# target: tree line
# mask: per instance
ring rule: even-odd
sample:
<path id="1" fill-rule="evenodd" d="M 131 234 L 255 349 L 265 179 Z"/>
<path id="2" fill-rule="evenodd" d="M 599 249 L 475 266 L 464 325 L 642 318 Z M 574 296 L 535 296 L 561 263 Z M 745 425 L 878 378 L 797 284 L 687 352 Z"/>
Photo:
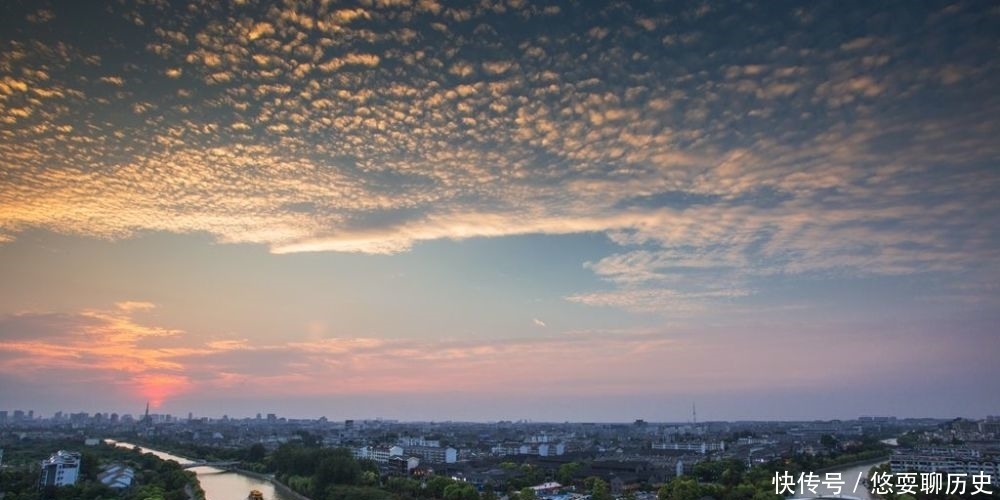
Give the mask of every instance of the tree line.
<path id="1" fill-rule="evenodd" d="M 184 470 L 177 462 L 162 460 L 151 454 L 101 443 L 93 446 L 81 446 L 80 440 L 27 439 L 3 443 L 0 447 L 5 449 L 7 467 L 0 470 L 0 486 L 5 494 L 4 500 L 189 500 L 188 491 L 197 500 L 204 500 L 204 495 L 193 472 Z M 39 487 L 40 471 L 40 462 L 59 449 L 81 452 L 81 463 L 76 485 L 59 487 L 51 486 Z M 135 470 L 132 487 L 124 490 L 111 489 L 99 481 L 98 475 L 103 467 L 113 463 L 120 463 Z"/>

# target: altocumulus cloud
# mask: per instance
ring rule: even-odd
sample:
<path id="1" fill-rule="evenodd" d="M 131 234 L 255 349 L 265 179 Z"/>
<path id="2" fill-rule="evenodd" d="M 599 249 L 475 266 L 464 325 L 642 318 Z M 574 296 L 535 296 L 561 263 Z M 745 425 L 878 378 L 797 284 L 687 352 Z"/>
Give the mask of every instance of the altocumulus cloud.
<path id="1" fill-rule="evenodd" d="M 348 9 L 328 2 L 285 2 L 279 6 L 202 1 L 183 9 L 170 3 L 138 1 L 78 12 L 10 8 L 0 52 L 0 150 L 5 162 L 0 184 L 0 243 L 33 228 L 105 238 L 126 238 L 140 231 L 208 232 L 224 243 L 263 243 L 276 252 L 327 251 L 398 253 L 426 240 L 534 234 L 605 233 L 622 251 L 588 264 L 612 289 L 568 297 L 577 302 L 642 310 L 689 309 L 751 295 L 760 276 L 824 272 L 889 275 L 997 270 L 1000 225 L 997 67 L 993 42 L 999 14 L 985 5 L 883 7 L 872 4 L 844 14 L 834 1 L 806 5 L 763 2 L 645 7 L 600 2 L 573 9 L 542 2 L 362 2 Z M 80 21 L 102 28 L 86 36 L 62 35 Z M 840 16 L 862 27 L 864 33 L 846 34 Z"/>

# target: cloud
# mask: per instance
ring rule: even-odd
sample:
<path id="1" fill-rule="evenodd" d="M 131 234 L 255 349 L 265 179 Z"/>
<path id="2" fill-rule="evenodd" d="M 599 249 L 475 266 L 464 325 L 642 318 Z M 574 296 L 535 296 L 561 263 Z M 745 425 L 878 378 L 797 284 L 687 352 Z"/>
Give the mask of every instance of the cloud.
<path id="1" fill-rule="evenodd" d="M 148 309 L 152 305 L 135 302 L 121 302 L 115 310 L 86 310 L 71 314 L 29 313 L 3 317 L 0 321 L 0 356 L 4 361 L 0 373 L 4 378 L 35 377 L 42 373 L 72 372 L 87 375 L 77 378 L 83 383 L 99 384 L 110 390 L 122 391 L 131 395 L 157 401 L 184 391 L 187 385 L 183 370 L 182 356 L 190 353 L 190 349 L 182 347 L 164 348 L 149 346 L 150 342 L 159 339 L 177 340 L 180 335 L 179 331 L 144 325 L 132 320 L 130 313 Z"/>
<path id="2" fill-rule="evenodd" d="M 40 9 L 32 13 L 27 15 L 26 18 L 29 22 L 37 24 L 42 24 L 46 23 L 55 19 L 55 13 L 50 9 Z"/>
<path id="3" fill-rule="evenodd" d="M 141 17 L 124 5 L 110 12 L 106 30 L 78 47 L 54 34 L 14 39 L 0 56 L 0 150 L 7 168 L 0 182 L 0 244 L 32 229 L 120 240 L 144 231 L 207 232 L 221 242 L 263 244 L 276 253 L 319 251 L 399 253 L 425 241 L 535 234 L 603 233 L 622 248 L 587 265 L 616 291 L 572 294 L 577 302 L 654 310 L 667 302 L 687 308 L 754 294 L 750 276 L 838 271 L 856 274 L 895 275 L 996 268 L 996 224 L 1000 214 L 995 198 L 1000 182 L 988 167 L 998 158 L 995 77 L 982 36 L 953 40 L 930 28 L 915 52 L 912 35 L 877 29 L 866 38 L 844 38 L 822 4 L 803 9 L 790 19 L 753 13 L 723 38 L 700 22 L 721 13 L 703 8 L 629 7 L 627 16 L 616 16 L 613 7 L 548 11 L 517 1 L 456 11 L 433 1 L 373 3 L 369 8 L 226 6 L 240 22 L 220 23 L 208 9 Z M 690 269 L 711 269 L 719 290 L 699 290 L 669 282 Z M 526 27 L 511 34 L 495 29 L 512 16 Z M 106 52 L 122 59 L 110 76 L 102 59 Z M 29 34 L 34 22 L 64 16 L 56 9 L 21 26 Z M 146 53 L 119 52 L 119 37 Z M 812 25 L 787 32 L 797 20 L 811 20 Z M 923 15 L 918 8 L 888 14 Z M 760 43 L 762 36 L 788 44 Z"/>
<path id="4" fill-rule="evenodd" d="M 348 336 L 330 337 L 323 328 L 299 338 L 245 339 L 238 333 L 198 335 L 137 320 L 134 316 L 145 308 L 111 307 L 62 313 L 38 312 L 0 316 L 0 381 L 13 388 L 43 377 L 59 378 L 62 386 L 85 394 L 97 390 L 122 400 L 149 401 L 155 406 L 169 406 L 177 400 L 196 398 L 213 401 L 215 412 L 226 412 L 225 405 L 246 393 L 258 398 L 332 397 L 370 395 L 423 395 L 472 393 L 505 399 L 515 386 L 520 397 L 558 393 L 576 397 L 612 397 L 622 395 L 656 397 L 700 391 L 712 394 L 735 390 L 762 391 L 792 388 L 814 391 L 904 373 L 912 362 L 929 363 L 966 356 L 980 344 L 928 337 L 899 322 L 888 329 L 864 324 L 804 324 L 795 332 L 774 332 L 768 322 L 743 322 L 737 332 L 711 326 L 610 330 L 554 331 L 536 317 L 531 322 L 542 330 L 492 339 L 445 337 L 421 339 Z M 638 309 L 676 302 L 693 304 L 695 293 L 718 301 L 740 295 L 739 291 L 705 287 L 707 291 L 646 294 L 633 290 L 631 297 L 619 292 L 577 297 L 576 301 Z M 818 368 L 814 362 L 816 344 L 824 345 L 824 355 L 842 361 L 828 369 Z M 781 370 L 759 370 L 759 359 L 782 353 Z M 885 351 L 907 358 L 906 367 L 884 362 Z M 622 304 L 609 304 L 612 300 L 628 300 Z M 827 342 L 836 333 L 838 342 Z"/>
<path id="5" fill-rule="evenodd" d="M 142 311 L 154 309 L 157 306 L 154 304 L 149 302 L 139 301 L 125 301 L 117 303 L 116 302 L 116 306 L 123 311 L 129 313 L 133 311 Z"/>
<path id="6" fill-rule="evenodd" d="M 182 331 L 165 329 L 135 321 L 130 315 L 137 310 L 119 307 L 109 310 L 86 310 L 68 314 L 34 313 L 0 318 L 0 376 L 7 380 L 73 373 L 65 378 L 71 386 L 75 381 L 121 393 L 121 397 L 142 398 L 160 404 L 187 394 L 211 394 L 241 386 L 259 396 L 287 394 L 293 382 L 299 395 L 328 394 L 393 393 L 401 391 L 429 391 L 448 386 L 456 390 L 495 390 L 512 383 L 524 382 L 540 370 L 564 364 L 559 376 L 551 377 L 552 383 L 560 386 L 585 373 L 578 361 L 599 356 L 614 364 L 622 356 L 645 358 L 651 349 L 671 348 L 672 340 L 657 335 L 620 333 L 612 335 L 588 333 L 477 341 L 446 339 L 427 341 L 354 337 L 290 340 L 277 343 L 253 343 L 236 338 L 203 339 Z M 568 356 L 575 360 L 572 364 L 558 361 Z"/>
<path id="7" fill-rule="evenodd" d="M 749 291 L 737 288 L 709 289 L 701 289 L 693 291 L 684 291 L 665 288 L 627 288 L 608 292 L 598 292 L 572 295 L 566 298 L 570 301 L 593 306 L 605 306 L 616 307 L 636 312 L 667 314 L 674 316 L 678 314 L 707 311 L 711 307 L 718 312 L 718 302 L 723 299 L 728 300 L 749 295 Z"/>

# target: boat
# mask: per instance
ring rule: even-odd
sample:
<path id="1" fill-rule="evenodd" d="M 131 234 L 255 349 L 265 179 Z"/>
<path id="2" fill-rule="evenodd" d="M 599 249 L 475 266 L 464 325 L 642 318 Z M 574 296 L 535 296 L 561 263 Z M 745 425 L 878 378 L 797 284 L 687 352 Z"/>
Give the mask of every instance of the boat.
<path id="1" fill-rule="evenodd" d="M 263 493 L 259 490 L 254 489 L 249 492 L 249 493 L 247 497 L 247 500 L 264 500 L 264 498 Z"/>

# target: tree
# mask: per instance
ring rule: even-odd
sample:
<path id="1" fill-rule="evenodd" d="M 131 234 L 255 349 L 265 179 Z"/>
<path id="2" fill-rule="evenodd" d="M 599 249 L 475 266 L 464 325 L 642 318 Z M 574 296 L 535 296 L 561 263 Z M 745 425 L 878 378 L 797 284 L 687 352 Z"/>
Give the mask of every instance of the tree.
<path id="1" fill-rule="evenodd" d="M 591 489 L 591 496 L 592 500 L 613 500 L 610 490 L 608 483 L 602 479 L 598 478 L 594 478 Z"/>
<path id="2" fill-rule="evenodd" d="M 366 470 L 361 473 L 360 480 L 360 484 L 367 486 L 377 486 L 379 478 L 378 474 L 370 470 Z"/>
<path id="3" fill-rule="evenodd" d="M 775 493 L 774 488 L 757 488 L 752 500 L 784 500 L 784 497 Z"/>
<path id="4" fill-rule="evenodd" d="M 899 447 L 906 448 L 912 448 L 916 447 L 919 443 L 920 439 L 920 435 L 915 431 L 908 431 L 902 435 L 897 438 L 897 443 Z"/>
<path id="5" fill-rule="evenodd" d="M 557 481 L 564 485 L 568 485 L 572 483 L 575 476 L 582 465 L 578 462 L 571 462 L 560 465 L 556 475 Z"/>
<path id="6" fill-rule="evenodd" d="M 98 459 L 95 454 L 85 450 L 81 455 L 80 469 L 81 479 L 96 480 L 97 478 L 99 466 Z"/>
<path id="7" fill-rule="evenodd" d="M 163 489 L 155 485 L 146 485 L 139 488 L 135 493 L 134 498 L 141 500 L 163 500 L 164 496 Z"/>
<path id="8" fill-rule="evenodd" d="M 331 450 L 323 450 L 322 457 L 316 467 L 314 487 L 314 491 L 317 497 L 321 496 L 329 485 L 357 485 L 361 475 L 361 467 L 348 450 L 342 448 Z"/>
<path id="9" fill-rule="evenodd" d="M 705 461 L 697 463 L 694 467 L 694 474 L 698 480 L 708 483 L 719 482 L 729 486 L 741 483 L 742 475 L 746 468 L 745 464 L 742 460 L 730 459 Z"/>
<path id="10" fill-rule="evenodd" d="M 669 484 L 664 484 L 658 489 L 657 494 L 657 500 L 670 500 L 670 488 Z"/>
<path id="11" fill-rule="evenodd" d="M 247 449 L 245 456 L 245 460 L 249 462 L 259 462 L 263 461 L 266 456 L 266 449 L 263 444 L 259 443 L 255 443 Z"/>
<path id="12" fill-rule="evenodd" d="M 668 483 L 669 491 L 666 500 L 698 500 L 701 496 L 701 487 L 695 479 L 690 477 L 678 477 Z"/>
<path id="13" fill-rule="evenodd" d="M 520 466 L 520 469 L 523 475 L 522 477 L 524 482 L 528 485 L 534 485 L 543 482 L 545 478 L 545 474 L 543 470 L 530 464 L 525 463 Z"/>
<path id="14" fill-rule="evenodd" d="M 496 500 L 497 498 L 492 484 L 486 484 L 483 488 L 483 493 L 481 496 L 481 500 Z"/>
<path id="15" fill-rule="evenodd" d="M 740 484 L 729 491 L 725 496 L 726 500 L 753 500 L 756 493 L 755 489 L 752 485 L 746 484 Z"/>
<path id="16" fill-rule="evenodd" d="M 455 482 L 451 479 L 444 476 L 432 476 L 426 483 L 426 488 L 430 495 L 436 498 L 440 498 L 442 497 L 447 486 Z"/>
<path id="17" fill-rule="evenodd" d="M 444 488 L 443 495 L 444 500 L 478 500 L 479 496 L 474 486 L 468 483 L 461 482 L 454 482 Z"/>
<path id="18" fill-rule="evenodd" d="M 385 487 L 386 490 L 399 494 L 403 498 L 414 498 L 420 495 L 421 491 L 422 491 L 420 482 L 410 478 L 396 477 L 391 477 L 386 480 Z"/>
<path id="19" fill-rule="evenodd" d="M 315 473 L 316 466 L 319 458 L 317 454 L 319 450 L 313 449 L 307 449 L 299 444 L 288 443 L 280 446 L 271 456 L 270 461 L 271 469 L 280 475 L 288 475 L 311 476 Z"/>
<path id="20" fill-rule="evenodd" d="M 518 495 L 518 500 L 537 500 L 537 496 L 535 490 L 530 487 L 526 487 L 521 489 Z"/>
<path id="21" fill-rule="evenodd" d="M 820 438 L 820 444 L 828 450 L 834 450 L 838 448 L 839 442 L 833 435 L 829 434 L 823 434 Z"/>

